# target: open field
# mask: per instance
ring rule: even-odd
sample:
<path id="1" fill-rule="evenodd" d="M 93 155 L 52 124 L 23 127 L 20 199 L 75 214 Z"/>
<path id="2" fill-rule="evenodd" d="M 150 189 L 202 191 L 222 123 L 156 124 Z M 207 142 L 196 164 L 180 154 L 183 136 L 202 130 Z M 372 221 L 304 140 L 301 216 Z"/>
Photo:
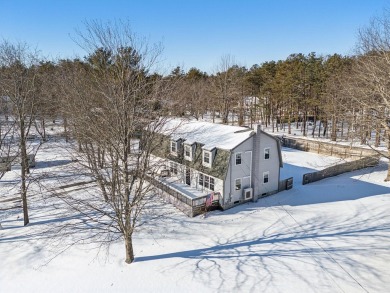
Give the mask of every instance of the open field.
<path id="1" fill-rule="evenodd" d="M 96 243 L 86 240 L 70 245 L 89 235 L 90 231 L 82 216 L 70 213 L 61 203 L 47 196 L 48 190 L 74 182 L 86 182 L 86 185 L 68 187 L 65 192 L 93 192 L 94 186 L 86 175 L 77 174 L 69 154 L 62 150 L 62 143 L 48 143 L 41 148 L 37 155 L 37 165 L 33 176 L 43 177 L 41 189 L 36 186 L 30 201 L 30 224 L 24 228 L 21 208 L 7 209 L 17 205 L 17 169 L 7 173 L 0 183 L 0 222 L 3 228 L 0 232 L 0 291 L 7 292 L 196 292 L 390 292 L 390 183 L 383 182 L 387 168 L 385 161 L 376 167 L 348 173 L 307 185 L 301 186 L 302 174 L 327 167 L 340 159 L 283 148 L 284 167 L 280 179 L 294 176 L 294 188 L 223 212 L 214 210 L 205 217 L 188 218 L 173 207 L 157 199 L 154 205 L 156 212 L 165 216 L 142 227 L 134 239 L 136 261 L 130 265 L 124 264 L 124 244 L 120 241 L 112 244 L 108 253 Z M 56 232 L 66 223 L 75 228 L 71 234 L 61 235 Z"/>

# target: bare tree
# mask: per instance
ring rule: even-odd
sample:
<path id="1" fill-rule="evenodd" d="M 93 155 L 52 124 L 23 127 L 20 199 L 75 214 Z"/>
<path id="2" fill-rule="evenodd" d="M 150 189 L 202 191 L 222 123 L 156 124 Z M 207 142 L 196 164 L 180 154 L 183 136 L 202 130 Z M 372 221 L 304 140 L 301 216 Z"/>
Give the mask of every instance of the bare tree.
<path id="1" fill-rule="evenodd" d="M 147 207 L 153 193 L 147 179 L 153 172 L 153 165 L 150 159 L 151 150 L 159 145 L 157 131 L 164 125 L 164 120 L 161 116 L 161 106 L 157 101 L 164 98 L 170 88 L 162 79 L 150 74 L 161 51 L 161 47 L 157 45 L 151 46 L 144 40 L 136 37 L 129 28 L 128 24 L 123 22 L 107 23 L 95 21 L 85 23 L 85 31 L 79 32 L 77 41 L 88 53 L 85 64 L 74 67 L 79 77 L 64 85 L 70 88 L 66 107 L 71 133 L 80 143 L 79 148 L 75 147 L 79 162 L 97 181 L 98 192 L 86 196 L 62 197 L 68 204 L 94 222 L 99 223 L 98 235 L 104 238 L 104 243 L 108 244 L 121 237 L 125 243 L 126 264 L 134 262 L 133 235 L 136 230 L 147 218 L 148 211 Z"/>
<path id="2" fill-rule="evenodd" d="M 11 114 L 11 104 L 8 96 L 0 96 L 0 180 L 5 173 L 11 169 L 12 159 L 10 155 L 13 144 L 13 140 L 15 129 L 15 123 L 14 119 L 10 119 L 12 115 Z"/>
<path id="3" fill-rule="evenodd" d="M 229 55 L 221 57 L 220 63 L 216 67 L 215 71 L 216 71 L 215 75 L 211 77 L 212 88 L 213 94 L 216 99 L 213 111 L 213 121 L 215 114 L 215 105 L 219 108 L 223 123 L 227 124 L 229 115 L 233 107 L 237 105 L 238 99 L 240 96 L 240 83 L 242 80 L 242 76 L 240 73 L 239 67 L 235 65 L 235 61 L 233 57 Z"/>
<path id="4" fill-rule="evenodd" d="M 50 61 L 40 62 L 38 69 L 38 73 L 39 91 L 35 105 L 36 105 L 36 113 L 35 128 L 37 132 L 45 142 L 47 140 L 47 136 L 46 132 L 47 126 L 47 120 L 55 120 L 59 115 L 60 108 L 59 107 L 58 84 L 56 79 L 57 75 L 57 68 L 55 63 Z"/>
<path id="5" fill-rule="evenodd" d="M 390 159 L 390 85 L 389 81 L 390 63 L 390 11 L 385 10 L 382 16 L 373 19 L 368 26 L 360 30 L 357 45 L 357 56 L 354 63 L 354 73 L 351 79 L 349 79 L 349 88 L 350 97 L 356 102 L 356 108 L 360 109 L 361 116 L 371 116 L 370 124 L 362 125 L 369 136 L 372 130 L 377 130 L 378 135 L 381 129 L 385 130 L 384 138 L 387 144 L 388 152 L 386 157 Z M 387 176 L 386 181 L 390 180 L 390 163 Z"/>
<path id="6" fill-rule="evenodd" d="M 36 80 L 37 74 L 38 54 L 36 50 L 31 50 L 26 43 L 19 43 L 13 44 L 7 41 L 3 41 L 0 45 L 0 63 L 1 69 L 0 84 L 1 96 L 7 97 L 12 108 L 12 119 L 14 119 L 18 135 L 18 153 L 21 163 L 21 196 L 23 208 L 24 220 L 24 225 L 28 225 L 29 221 L 27 198 L 29 166 L 28 151 L 28 145 L 27 140 L 35 118 L 35 103 L 37 95 L 37 87 Z"/>

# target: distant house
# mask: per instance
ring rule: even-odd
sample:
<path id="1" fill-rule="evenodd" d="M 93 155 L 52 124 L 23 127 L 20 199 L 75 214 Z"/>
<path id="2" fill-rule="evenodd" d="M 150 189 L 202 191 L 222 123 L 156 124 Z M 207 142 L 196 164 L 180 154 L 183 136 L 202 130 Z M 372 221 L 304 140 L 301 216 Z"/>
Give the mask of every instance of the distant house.
<path id="1" fill-rule="evenodd" d="M 191 121 L 187 122 L 180 119 L 171 119 L 160 132 L 163 138 L 160 146 L 153 155 L 160 160 L 162 167 L 159 172 L 160 180 L 181 184 L 178 190 L 191 199 L 194 206 L 204 203 L 208 195 L 212 195 L 222 209 L 226 209 L 236 205 L 278 192 L 282 162 L 281 149 L 279 140 L 261 130 L 259 125 L 256 131 L 249 128 L 224 125 L 205 122 Z"/>

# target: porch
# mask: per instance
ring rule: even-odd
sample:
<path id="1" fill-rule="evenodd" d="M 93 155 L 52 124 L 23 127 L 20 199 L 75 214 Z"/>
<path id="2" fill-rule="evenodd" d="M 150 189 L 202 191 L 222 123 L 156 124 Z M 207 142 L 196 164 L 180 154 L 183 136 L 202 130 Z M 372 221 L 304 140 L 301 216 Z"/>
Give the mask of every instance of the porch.
<path id="1" fill-rule="evenodd" d="M 181 182 L 175 177 L 148 176 L 148 181 L 153 185 L 159 189 L 164 193 L 169 195 L 170 201 L 174 205 L 189 217 L 194 217 L 207 211 L 218 209 L 222 209 L 219 202 L 220 197 L 220 193 L 216 192 L 206 193 L 191 187 Z M 212 195 L 212 202 L 206 208 L 206 198 Z"/>

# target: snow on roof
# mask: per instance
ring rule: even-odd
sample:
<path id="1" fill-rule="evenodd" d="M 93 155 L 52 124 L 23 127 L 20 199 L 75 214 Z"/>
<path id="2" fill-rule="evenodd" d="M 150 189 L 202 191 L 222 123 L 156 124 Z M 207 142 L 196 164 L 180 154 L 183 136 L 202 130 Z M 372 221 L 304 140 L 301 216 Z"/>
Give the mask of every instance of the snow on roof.
<path id="1" fill-rule="evenodd" d="M 161 132 L 165 135 L 169 135 L 173 140 L 184 139 L 186 144 L 200 143 L 204 145 L 202 148 L 208 150 L 216 148 L 227 150 L 232 150 L 241 143 L 254 134 L 253 130 L 245 127 L 231 126 L 206 122 L 202 122 L 194 120 L 189 121 L 182 119 L 175 118 L 167 121 Z"/>

